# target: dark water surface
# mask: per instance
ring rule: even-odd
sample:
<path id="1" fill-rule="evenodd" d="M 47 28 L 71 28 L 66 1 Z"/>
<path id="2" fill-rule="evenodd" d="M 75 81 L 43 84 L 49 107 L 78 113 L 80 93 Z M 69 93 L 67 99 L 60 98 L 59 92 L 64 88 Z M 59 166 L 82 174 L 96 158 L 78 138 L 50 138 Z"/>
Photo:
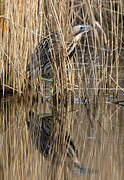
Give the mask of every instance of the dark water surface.
<path id="1" fill-rule="evenodd" d="M 70 102 L 67 106 L 63 103 L 57 105 L 52 105 L 52 100 L 48 97 L 41 98 L 40 96 L 33 96 L 31 93 L 22 98 L 15 96 L 1 99 L 0 106 L 0 180 L 9 179 L 31 180 L 48 179 L 73 179 L 71 180 L 79 179 L 90 180 L 88 179 L 97 180 L 123 180 L 124 178 L 124 107 L 119 105 L 109 104 L 105 102 L 114 101 L 106 96 L 102 96 L 95 98 L 90 98 L 86 101 L 80 100 L 80 102 L 76 96 L 73 106 Z"/>

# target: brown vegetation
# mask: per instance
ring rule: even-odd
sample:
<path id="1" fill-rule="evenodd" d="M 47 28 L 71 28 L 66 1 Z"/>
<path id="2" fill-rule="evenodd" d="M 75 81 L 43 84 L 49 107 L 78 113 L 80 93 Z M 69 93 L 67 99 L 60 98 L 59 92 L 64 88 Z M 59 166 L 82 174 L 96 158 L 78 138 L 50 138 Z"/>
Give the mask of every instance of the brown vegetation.
<path id="1" fill-rule="evenodd" d="M 62 65 L 65 71 L 62 72 L 63 75 L 59 87 L 70 87 L 68 88 L 77 87 L 80 91 L 80 88 L 97 88 L 96 94 L 99 88 L 110 88 L 108 87 L 116 88 L 116 93 L 119 87 L 119 68 L 123 59 L 124 45 L 123 33 L 124 31 L 124 9 L 122 0 L 113 1 L 109 0 L 100 1 L 94 0 L 92 1 L 88 0 L 80 1 L 82 0 L 75 1 L 73 0 L 65 2 L 64 0 L 58 1 L 38 1 L 40 0 L 32 1 L 16 1 L 18 0 L 11 1 L 1 0 L 0 3 L 0 88 L 4 94 L 5 90 L 7 89 L 13 90 L 13 92 L 23 93 L 25 89 L 27 80 L 26 69 L 27 65 L 31 58 L 31 54 L 33 53 L 36 46 L 40 42 L 41 38 L 52 32 L 59 31 L 64 46 L 68 30 L 71 26 L 78 23 L 81 24 L 88 24 L 99 27 L 95 31 L 90 33 L 90 34 L 86 39 L 81 41 L 80 45 L 74 58 L 75 66 L 71 60 L 72 65 L 70 85 L 68 85 L 64 75 L 66 71 L 64 53 L 60 54 Z M 75 74 L 74 78 L 73 68 L 78 69 Z M 82 85 L 82 78 L 86 79 L 85 80 Z"/>

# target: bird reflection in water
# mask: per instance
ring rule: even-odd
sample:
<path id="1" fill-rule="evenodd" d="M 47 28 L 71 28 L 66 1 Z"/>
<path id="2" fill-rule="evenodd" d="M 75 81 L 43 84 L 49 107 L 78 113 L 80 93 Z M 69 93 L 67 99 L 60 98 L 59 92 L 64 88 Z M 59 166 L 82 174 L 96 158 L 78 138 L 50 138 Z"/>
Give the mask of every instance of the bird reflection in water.
<path id="1" fill-rule="evenodd" d="M 45 158 L 50 159 L 53 164 L 61 164 L 63 157 L 65 157 L 64 159 L 68 161 L 69 162 L 68 165 L 69 169 L 73 171 L 72 172 L 78 175 L 89 173 L 94 173 L 94 170 L 91 170 L 87 168 L 84 168 L 83 166 L 78 159 L 78 153 L 74 144 L 74 143 L 71 138 L 69 133 L 67 131 L 64 133 L 62 132 L 62 128 L 63 128 L 61 119 L 57 116 L 52 114 L 40 114 L 36 116 L 35 115 L 33 111 L 30 111 L 29 114 L 29 120 L 26 121 L 30 136 L 31 136 L 33 144 L 35 144 L 36 148 L 37 148 L 38 152 L 42 153 Z M 58 130 L 59 132 L 56 131 Z"/>

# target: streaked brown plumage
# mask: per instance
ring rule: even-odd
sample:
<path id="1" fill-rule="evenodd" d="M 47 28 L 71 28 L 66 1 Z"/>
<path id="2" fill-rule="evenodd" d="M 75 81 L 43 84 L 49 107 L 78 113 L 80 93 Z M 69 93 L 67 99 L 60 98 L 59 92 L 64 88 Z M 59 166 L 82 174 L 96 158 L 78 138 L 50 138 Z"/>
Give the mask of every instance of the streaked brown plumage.
<path id="1" fill-rule="evenodd" d="M 27 68 L 27 72 L 29 72 L 29 79 L 31 79 L 37 76 L 41 76 L 40 75 L 44 78 L 52 78 L 53 76 L 53 67 L 52 65 L 54 61 L 56 61 L 56 65 L 58 66 L 60 62 L 59 54 L 64 48 L 67 49 L 67 59 L 70 59 L 73 55 L 75 51 L 75 47 L 77 46 L 78 42 L 81 38 L 84 33 L 86 33 L 92 29 L 92 27 L 87 25 L 75 25 L 71 29 L 67 39 L 69 39 L 70 40 L 69 42 L 71 43 L 68 43 L 68 40 L 64 43 L 69 45 L 66 46 L 68 47 L 63 47 L 63 45 L 60 39 L 59 33 L 53 33 L 43 38 L 38 45 L 32 55 L 31 61 L 29 63 Z"/>

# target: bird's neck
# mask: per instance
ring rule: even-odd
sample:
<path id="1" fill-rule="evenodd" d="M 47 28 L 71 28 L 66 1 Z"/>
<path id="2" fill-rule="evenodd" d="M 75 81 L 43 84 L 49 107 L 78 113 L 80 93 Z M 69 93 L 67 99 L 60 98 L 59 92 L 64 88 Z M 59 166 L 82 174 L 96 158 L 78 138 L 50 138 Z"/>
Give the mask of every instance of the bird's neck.
<path id="1" fill-rule="evenodd" d="M 67 55 L 70 59 L 72 57 L 75 52 L 75 47 L 77 46 L 78 42 L 74 39 L 68 46 L 67 53 Z"/>

